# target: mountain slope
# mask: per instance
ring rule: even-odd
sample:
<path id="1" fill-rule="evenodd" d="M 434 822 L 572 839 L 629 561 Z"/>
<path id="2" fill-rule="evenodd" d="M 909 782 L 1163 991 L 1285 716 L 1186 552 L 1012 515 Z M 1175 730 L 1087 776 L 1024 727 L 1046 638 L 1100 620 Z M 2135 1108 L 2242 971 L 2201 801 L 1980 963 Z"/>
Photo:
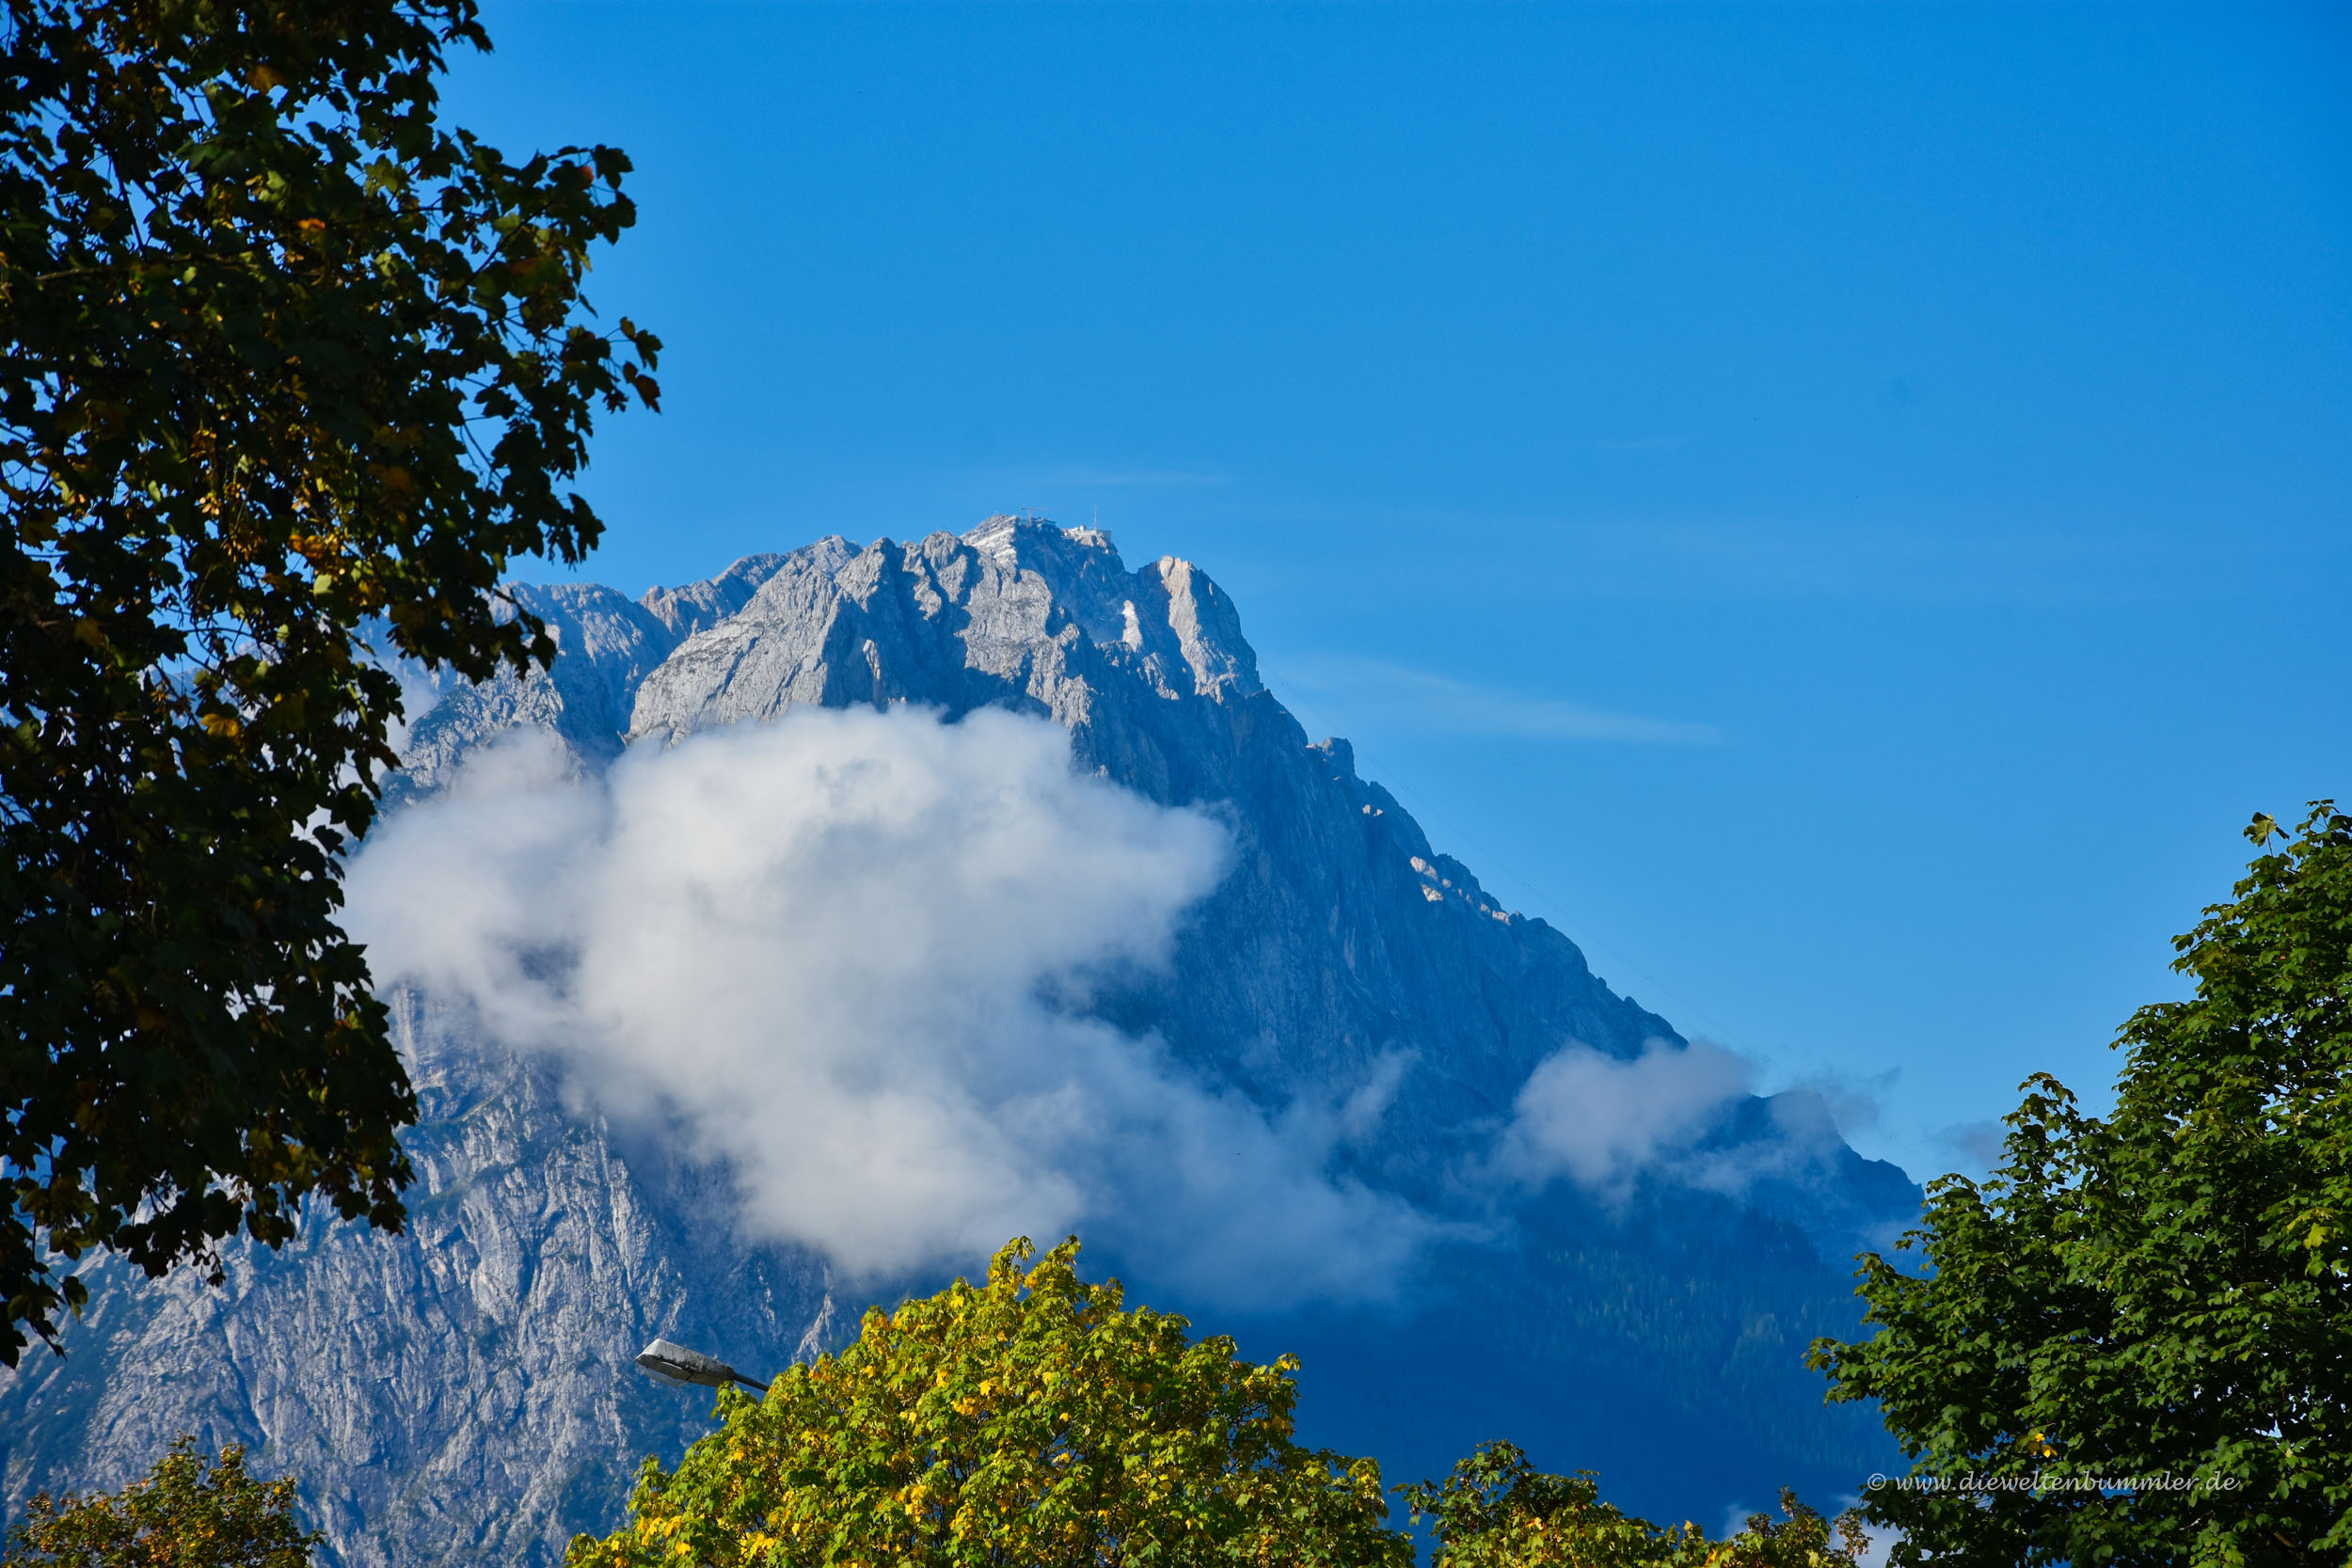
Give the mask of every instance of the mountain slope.
<path id="1" fill-rule="evenodd" d="M 969 533 L 857 547 L 835 537 L 637 601 L 582 584 L 515 591 L 555 632 L 563 652 L 552 673 L 422 695 L 394 805 L 444 788 L 474 750 L 524 724 L 555 733 L 582 770 L 719 726 L 771 721 L 797 705 L 921 704 L 953 718 L 988 706 L 1037 714 L 1069 729 L 1074 762 L 1158 802 L 1212 812 L 1232 833 L 1231 871 L 1188 920 L 1166 972 L 1128 977 L 1091 1005 L 1131 1035 L 1156 1034 L 1189 1073 L 1269 1113 L 1378 1093 L 1378 1134 L 1338 1155 L 1353 1177 L 1453 1218 L 1457 1238 L 1379 1308 L 1318 1307 L 1233 1323 L 1253 1354 L 1305 1353 L 1306 1413 L 1317 1440 L 1382 1453 L 1399 1477 L 1434 1468 L 1475 1440 L 1511 1434 L 1553 1465 L 1603 1467 L 1613 1496 L 1680 1516 L 1768 1498 L 1778 1483 L 1847 1490 L 1883 1448 L 1856 1411 L 1827 1412 L 1796 1358 L 1806 1337 L 1852 1323 L 1841 1254 L 1914 1212 L 1918 1194 L 1899 1172 L 1854 1156 L 1804 1097 L 1728 1101 L 1683 1166 L 1603 1200 L 1565 1186 L 1469 1190 L 1462 1181 L 1544 1059 L 1574 1041 L 1616 1061 L 1686 1048 L 1668 1022 L 1608 989 L 1556 929 L 1502 908 L 1378 785 L 1359 777 L 1346 741 L 1312 743 L 1261 681 L 1232 601 L 1194 566 L 1168 558 L 1130 572 L 1100 532 L 998 517 Z M 390 1238 L 315 1221 L 285 1254 L 236 1252 L 226 1289 L 134 1281 L 109 1269 L 67 1361 L 37 1360 L 0 1381 L 0 1485 L 13 1509 L 34 1487 L 116 1483 L 181 1430 L 248 1442 L 262 1465 L 299 1469 L 341 1562 L 551 1561 L 569 1530 L 609 1525 L 642 1452 L 673 1452 L 699 1428 L 692 1398 L 644 1383 L 627 1358 L 657 1332 L 765 1370 L 847 1330 L 817 1258 L 737 1238 L 724 1175 L 678 1161 L 658 1125 L 616 1126 L 543 1060 L 516 1061 L 460 1036 L 430 999 L 402 995 L 397 1010 L 428 1114 L 409 1141 L 421 1175 L 408 1234 Z M 1148 1288 L 1154 1262 L 1142 1254 L 1115 1260 Z"/>
<path id="2" fill-rule="evenodd" d="M 1364 1083 L 1391 1052 L 1413 1057 L 1402 1109 L 1411 1127 L 1394 1142 L 1417 1160 L 1441 1131 L 1503 1113 L 1535 1062 L 1567 1037 L 1625 1057 L 1654 1037 L 1680 1043 L 1668 1022 L 1607 990 L 1565 936 L 1499 907 L 1463 865 L 1438 854 L 1389 793 L 1358 778 L 1344 741 L 1315 746 L 1263 684 L 1229 598 L 1190 564 L 1168 558 L 1128 574 L 1102 533 L 997 520 L 961 538 L 941 532 L 906 546 L 880 540 L 860 552 L 835 538 L 793 553 L 740 611 L 687 640 L 637 689 L 628 736 L 665 743 L 711 726 L 773 719 L 796 705 L 923 703 L 954 717 L 986 705 L 1047 716 L 1071 729 L 1076 762 L 1164 804 L 1218 806 L 1237 835 L 1234 870 L 1200 912 L 1168 980 L 1115 1005 L 1122 1025 L 1161 1030 L 1184 1060 L 1264 1103 Z"/>

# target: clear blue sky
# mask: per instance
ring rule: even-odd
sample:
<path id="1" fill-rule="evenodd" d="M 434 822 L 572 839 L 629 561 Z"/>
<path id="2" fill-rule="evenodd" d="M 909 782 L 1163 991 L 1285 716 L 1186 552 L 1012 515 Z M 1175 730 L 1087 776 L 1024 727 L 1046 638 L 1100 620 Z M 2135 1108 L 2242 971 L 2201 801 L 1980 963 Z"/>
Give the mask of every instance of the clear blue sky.
<path id="1" fill-rule="evenodd" d="M 2007 1112 L 2025 1073 L 2048 1068 L 2104 1102 L 2113 1029 L 2136 1004 L 2173 992 L 2168 942 L 2242 864 L 2244 820 L 2352 784 L 2352 10 L 2026 6 L 822 6 L 491 2 L 495 56 L 459 65 L 452 109 L 509 151 L 601 139 L 634 156 L 641 226 L 600 261 L 594 297 L 665 337 L 665 414 L 611 422 L 588 490 L 612 528 L 583 575 L 637 592 L 824 534 L 912 536 L 1021 507 L 1110 528 L 1131 562 L 1180 553 L 1231 588 L 1277 689 L 1316 734 L 1337 731 L 1497 893 L 1582 940 L 1600 973 L 1683 1026 L 1767 1060 L 1777 1083 L 1826 1075 L 1879 1103 L 1854 1140 L 1923 1176 L 1967 1161 L 1963 1129 Z"/>

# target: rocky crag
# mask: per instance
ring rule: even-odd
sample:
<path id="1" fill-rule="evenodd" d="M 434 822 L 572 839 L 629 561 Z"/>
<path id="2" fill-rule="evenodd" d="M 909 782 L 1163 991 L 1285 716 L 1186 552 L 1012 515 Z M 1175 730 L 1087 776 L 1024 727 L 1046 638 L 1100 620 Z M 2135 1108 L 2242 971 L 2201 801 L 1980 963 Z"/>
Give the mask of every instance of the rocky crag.
<path id="1" fill-rule="evenodd" d="M 1449 1176 L 1503 1117 L 1538 1062 L 1571 1040 L 1621 1057 L 1685 1044 L 1666 1022 L 1608 989 L 1564 935 L 1501 906 L 1378 785 L 1359 777 L 1345 740 L 1311 741 L 1261 681 L 1232 601 L 1197 567 L 1168 558 L 1130 572 L 1100 532 L 996 517 L 969 533 L 857 546 L 836 536 L 635 601 L 598 586 L 517 587 L 515 598 L 554 628 L 562 653 L 551 673 L 471 686 L 414 685 L 406 768 L 387 791 L 393 808 L 442 787 L 470 750 L 521 724 L 551 730 L 586 768 L 715 726 L 772 720 L 795 705 L 926 704 L 952 717 L 992 705 L 1049 717 L 1071 731 L 1074 761 L 1157 801 L 1213 810 L 1233 832 L 1232 870 L 1187 925 L 1173 966 L 1095 1001 L 1121 1028 L 1156 1031 L 1192 1072 L 1269 1109 L 1402 1070 L 1380 1139 L 1348 1155 L 1359 1178 L 1436 1208 L 1463 1203 Z M 421 1175 L 404 1236 L 313 1221 L 285 1252 L 236 1251 L 224 1289 L 105 1271 L 66 1360 L 37 1356 L 0 1381 L 0 1492 L 12 1513 L 34 1489 L 118 1484 L 181 1432 L 248 1444 L 262 1467 L 297 1470 L 338 1563 L 552 1562 L 571 1530 L 611 1527 L 640 1455 L 675 1452 L 704 1428 L 704 1404 L 638 1375 L 628 1356 L 658 1333 L 765 1370 L 838 1338 L 861 1304 L 834 1302 L 820 1260 L 735 1240 L 725 1181 L 578 1101 L 548 1065 L 492 1054 L 457 1037 L 428 998 L 399 996 L 395 1015 L 427 1114 L 407 1141 Z M 1613 1496 L 1679 1516 L 1765 1499 L 1785 1481 L 1829 1499 L 1883 1455 L 1866 1419 L 1820 1408 L 1820 1386 L 1796 1362 L 1807 1338 L 1852 1325 L 1844 1256 L 1915 1213 L 1917 1192 L 1899 1172 L 1852 1154 L 1803 1096 L 1733 1103 L 1705 1141 L 1753 1174 L 1735 1187 L 1656 1184 L 1604 1210 L 1562 1188 L 1479 1216 L 1481 1238 L 1436 1259 L 1410 1307 L 1360 1315 L 1327 1309 L 1241 1326 L 1248 1351 L 1306 1351 L 1311 1434 L 1422 1474 L 1480 1439 L 1510 1433 L 1555 1466 L 1606 1466 Z"/>

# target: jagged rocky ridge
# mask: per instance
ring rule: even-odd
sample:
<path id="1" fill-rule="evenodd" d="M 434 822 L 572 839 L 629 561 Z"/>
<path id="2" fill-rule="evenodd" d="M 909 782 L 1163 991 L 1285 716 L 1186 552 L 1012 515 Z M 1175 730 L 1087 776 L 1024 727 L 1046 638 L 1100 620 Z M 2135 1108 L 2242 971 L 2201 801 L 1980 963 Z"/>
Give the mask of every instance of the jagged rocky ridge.
<path id="1" fill-rule="evenodd" d="M 999 517 L 968 533 L 857 546 L 837 536 L 636 601 L 593 584 L 516 588 L 563 649 L 551 673 L 471 686 L 420 684 L 392 808 L 443 786 L 471 749 L 520 724 L 552 730 L 586 768 L 715 726 L 771 720 L 795 705 L 923 703 L 955 717 L 988 705 L 1047 716 L 1071 730 L 1074 761 L 1161 802 L 1213 809 L 1234 832 L 1233 869 L 1188 925 L 1172 967 L 1099 1000 L 1105 1016 L 1131 1031 L 1157 1030 L 1192 1070 L 1268 1108 L 1356 1084 L 1399 1060 L 1406 1076 L 1374 1147 L 1353 1153 L 1360 1178 L 1440 1207 L 1463 1153 L 1503 1117 L 1535 1064 L 1571 1039 L 1625 1057 L 1653 1039 L 1684 1043 L 1666 1022 L 1610 990 L 1557 930 L 1502 908 L 1332 740 L 1313 743 L 1261 681 L 1232 602 L 1197 568 L 1170 557 L 1129 572 L 1103 533 Z M 703 1428 L 701 1404 L 641 1379 L 628 1357 L 657 1333 L 770 1368 L 847 1331 L 859 1303 L 834 1303 L 819 1259 L 733 1239 L 725 1181 L 573 1101 L 548 1065 L 490 1054 L 454 1036 L 429 998 L 399 996 L 395 1015 L 427 1114 L 408 1141 L 420 1172 L 408 1234 L 390 1238 L 314 1219 L 286 1252 L 236 1251 L 226 1288 L 137 1281 L 110 1267 L 64 1362 L 38 1356 L 0 1382 L 0 1487 L 12 1513 L 35 1488 L 118 1483 L 181 1431 L 249 1444 L 262 1466 L 297 1469 L 340 1563 L 553 1561 L 571 1530 L 610 1527 L 642 1453 L 674 1453 Z M 1765 1497 L 1780 1481 L 1849 1489 L 1878 1441 L 1793 1364 L 1807 1337 L 1851 1326 L 1842 1255 L 1915 1212 L 1916 1188 L 1846 1148 L 1805 1096 L 1733 1105 L 1709 1143 L 1764 1154 L 1738 1193 L 1659 1189 L 1605 1213 L 1561 1190 L 1488 1221 L 1489 1241 L 1438 1260 L 1413 1311 L 1310 1313 L 1245 1327 L 1248 1349 L 1307 1348 L 1314 1435 L 1420 1473 L 1478 1440 L 1508 1433 L 1556 1465 L 1607 1465 L 1615 1495 L 1681 1512 Z"/>

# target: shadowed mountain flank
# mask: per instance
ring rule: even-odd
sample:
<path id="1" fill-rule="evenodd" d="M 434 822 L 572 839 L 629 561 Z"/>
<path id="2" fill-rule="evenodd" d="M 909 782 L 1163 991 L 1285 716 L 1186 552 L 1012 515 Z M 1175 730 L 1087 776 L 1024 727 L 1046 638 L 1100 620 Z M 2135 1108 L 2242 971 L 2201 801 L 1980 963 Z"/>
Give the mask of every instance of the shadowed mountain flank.
<path id="1" fill-rule="evenodd" d="M 1130 570 L 1103 532 L 998 516 L 967 532 L 858 546 L 839 537 L 743 561 L 711 580 L 630 598 L 596 585 L 515 586 L 513 599 L 548 622 L 561 651 L 552 671 L 463 687 L 410 674 L 412 724 L 386 820 L 462 783 L 469 760 L 520 729 L 553 735 L 578 777 L 612 776 L 708 730 L 787 722 L 793 708 L 920 707 L 953 723 L 983 708 L 1030 714 L 1068 732 L 1072 765 L 1156 803 L 1209 816 L 1231 839 L 1222 879 L 1183 915 L 1168 963 L 1104 976 L 1072 1006 L 1153 1049 L 1203 1094 L 1282 1126 L 1307 1113 L 1357 1130 L 1331 1146 L 1332 1175 L 1428 1217 L 1435 1242 L 1383 1300 L 1197 1317 L 1241 1335 L 1246 1354 L 1304 1354 L 1302 1413 L 1313 1440 L 1382 1457 L 1394 1481 L 1434 1472 L 1477 1441 L 1510 1435 L 1552 1468 L 1600 1468 L 1614 1498 L 1678 1519 L 1769 1500 L 1782 1483 L 1834 1497 L 1887 1457 L 1863 1412 L 1824 1409 L 1802 1346 L 1854 1323 L 1845 1257 L 1911 1220 L 1919 1194 L 1901 1172 L 1853 1153 L 1812 1096 L 1727 1094 L 1606 1192 L 1510 1164 L 1508 1137 L 1570 1053 L 1592 1082 L 1629 1084 L 1714 1058 L 1600 979 L 1559 930 L 1503 907 L 1358 767 L 1346 740 L 1311 738 L 1261 679 L 1233 602 L 1201 569 L 1169 557 Z M 555 1562 L 570 1531 L 611 1528 L 644 1453 L 671 1457 L 705 1427 L 700 1402 L 641 1378 L 628 1357 L 658 1334 L 759 1373 L 841 1341 L 863 1305 L 810 1249 L 759 1243 L 738 1223 L 736 1188 L 652 1106 L 615 1111 L 551 1057 L 496 1046 L 439 998 L 401 989 L 390 999 L 426 1116 L 405 1141 L 419 1167 L 408 1231 L 392 1237 L 312 1217 L 285 1252 L 231 1248 L 226 1286 L 143 1281 L 108 1263 L 63 1360 L 37 1356 L 0 1379 L 0 1491 L 13 1513 L 34 1490 L 115 1484 L 142 1471 L 177 1432 L 248 1444 L 261 1469 L 294 1469 L 339 1564 Z M 1152 1304 L 1185 1309 L 1133 1238 L 1113 1260 Z"/>

